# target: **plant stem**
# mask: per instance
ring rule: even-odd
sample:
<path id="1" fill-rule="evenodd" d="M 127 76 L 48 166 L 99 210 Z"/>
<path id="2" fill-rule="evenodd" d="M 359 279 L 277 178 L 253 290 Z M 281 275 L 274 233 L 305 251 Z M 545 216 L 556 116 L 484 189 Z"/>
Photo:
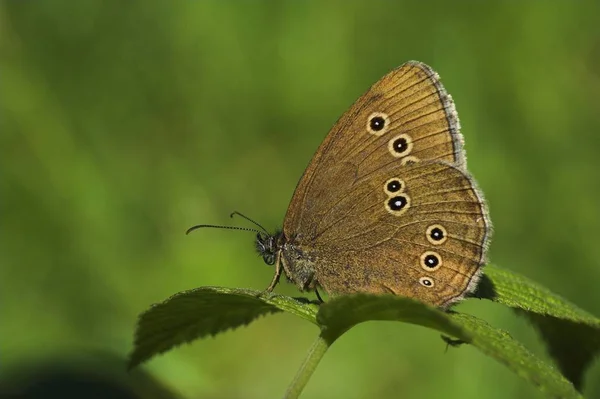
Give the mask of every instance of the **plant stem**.
<path id="1" fill-rule="evenodd" d="M 284 396 L 284 399 L 294 399 L 298 398 L 320 361 L 329 347 L 329 343 L 320 335 L 319 335 L 309 350 L 308 354 L 287 390 Z"/>

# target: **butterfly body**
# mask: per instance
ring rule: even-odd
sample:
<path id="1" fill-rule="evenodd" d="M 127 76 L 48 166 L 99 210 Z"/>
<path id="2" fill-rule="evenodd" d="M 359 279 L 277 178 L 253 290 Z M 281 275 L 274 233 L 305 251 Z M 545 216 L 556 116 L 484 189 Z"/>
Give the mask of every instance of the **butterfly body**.
<path id="1" fill-rule="evenodd" d="M 473 179 L 467 171 L 462 138 L 454 103 L 441 84 L 437 75 L 425 64 L 411 61 L 389 73 L 371 87 L 336 123 L 313 157 L 298 184 L 286 214 L 282 231 L 273 235 L 261 234 L 257 235 L 257 248 L 267 263 L 275 265 L 276 271 L 269 290 L 274 288 L 282 272 L 302 291 L 321 287 L 331 296 L 361 292 L 407 296 L 435 306 L 446 308 L 474 290 L 481 273 L 491 232 L 491 227 L 485 202 Z"/>

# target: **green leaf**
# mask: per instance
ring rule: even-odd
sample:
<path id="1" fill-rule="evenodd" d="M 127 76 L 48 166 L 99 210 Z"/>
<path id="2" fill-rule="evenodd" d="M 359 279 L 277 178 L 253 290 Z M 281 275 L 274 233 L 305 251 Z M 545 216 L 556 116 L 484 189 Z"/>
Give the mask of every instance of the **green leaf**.
<path id="1" fill-rule="evenodd" d="M 555 361 L 563 374 L 578 390 L 582 391 L 583 381 L 583 376 L 586 370 L 600 351 L 600 334 L 598 328 L 585 324 L 574 323 L 570 321 L 549 316 L 544 316 L 529 312 L 522 312 L 536 328 L 546 344 L 548 352 Z"/>
<path id="2" fill-rule="evenodd" d="M 284 311 L 294 314 L 316 324 L 317 306 L 309 303 L 305 298 L 299 299 L 273 294 L 264 294 L 259 291 L 243 289 L 232 289 L 217 287 L 203 287 L 178 293 L 158 304 L 153 305 L 145 312 L 140 315 L 135 334 L 134 349 L 129 358 L 128 367 L 131 369 L 155 355 L 166 351 L 178 345 L 244 325 L 263 315 Z"/>
<path id="3" fill-rule="evenodd" d="M 353 326 L 359 323 L 371 320 L 394 320 L 420 325 L 437 330 L 471 344 L 485 354 L 494 358 L 528 381 L 539 387 L 542 391 L 554 397 L 567 398 L 581 398 L 570 382 L 551 366 L 539 359 L 511 337 L 507 332 L 494 328 L 484 321 L 469 315 L 457 313 L 446 313 L 410 299 L 389 295 L 378 296 L 361 294 L 350 296 L 338 297 L 322 305 L 317 317 L 318 322 L 322 325 L 322 336 L 331 343 Z"/>
<path id="4" fill-rule="evenodd" d="M 133 367 L 155 355 L 166 351 L 180 344 L 247 324 L 261 315 L 284 311 L 294 314 L 319 326 L 321 330 L 322 345 L 328 346 L 354 325 L 370 320 L 395 320 L 425 326 L 457 339 L 471 344 L 485 354 L 494 358 L 550 395 L 562 398 L 580 397 L 571 382 L 579 388 L 583 371 L 600 349 L 600 320 L 524 277 L 489 265 L 476 296 L 493 300 L 525 314 L 539 330 L 564 376 L 534 355 L 513 339 L 504 331 L 494 328 L 482 320 L 468 315 L 438 310 L 411 299 L 393 296 L 378 296 L 362 294 L 335 298 L 319 306 L 303 298 L 293 298 L 252 290 L 205 287 L 179 293 L 159 304 L 153 306 L 139 317 L 134 347 L 129 365 Z M 300 392 L 320 358 L 311 355 L 295 381 L 302 381 L 301 385 L 291 385 Z M 322 356 L 327 348 L 317 352 Z"/>
<path id="5" fill-rule="evenodd" d="M 600 320 L 594 316 L 525 277 L 509 271 L 488 265 L 485 269 L 487 279 L 483 279 L 478 290 L 481 297 L 487 298 L 515 309 L 517 313 L 525 316 L 536 328 L 546 343 L 549 354 L 556 362 L 560 370 L 574 385 L 580 391 L 582 387 L 583 374 L 592 361 L 600 352 Z"/>
<path id="6" fill-rule="evenodd" d="M 547 315 L 572 321 L 587 324 L 594 326 L 600 326 L 600 319 L 581 309 L 580 308 L 529 279 L 523 276 L 508 270 L 489 265 L 485 267 L 485 274 L 491 281 L 483 280 L 478 289 L 482 291 L 485 297 L 508 306 L 539 314 Z"/>
<path id="7" fill-rule="evenodd" d="M 464 334 L 463 330 L 453 322 L 447 313 L 428 306 L 420 302 L 407 298 L 390 295 L 380 295 L 357 294 L 337 297 L 321 305 L 320 309 L 317 315 L 317 320 L 322 329 L 322 336 L 331 343 L 333 342 L 346 331 L 357 324 L 371 320 L 401 321 L 434 329 L 469 342 L 471 337 Z"/>

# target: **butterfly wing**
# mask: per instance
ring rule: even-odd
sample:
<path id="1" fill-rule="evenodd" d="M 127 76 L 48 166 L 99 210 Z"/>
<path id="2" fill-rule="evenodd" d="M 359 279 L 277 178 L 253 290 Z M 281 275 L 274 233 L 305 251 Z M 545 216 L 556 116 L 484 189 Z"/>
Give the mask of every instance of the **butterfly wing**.
<path id="1" fill-rule="evenodd" d="M 284 234 L 315 260 L 315 279 L 331 294 L 357 291 L 380 292 L 387 283 L 390 292 L 422 298 L 422 290 L 415 290 L 423 273 L 414 268 L 414 256 L 423 254 L 428 245 L 418 240 L 426 238 L 421 226 L 445 221 L 456 223 L 445 228 L 449 235 L 445 245 L 469 245 L 469 258 L 453 258 L 447 253 L 439 270 L 445 271 L 445 278 L 433 283 L 428 303 L 437 304 L 432 293 L 443 290 L 445 302 L 458 298 L 472 283 L 484 256 L 488 235 L 488 220 L 484 205 L 471 178 L 465 172 L 466 165 L 457 116 L 453 103 L 434 72 L 423 63 L 409 62 L 388 74 L 370 88 L 338 121 L 317 151 L 296 188 L 284 222 Z M 410 204 L 401 215 L 390 214 L 383 203 L 395 197 L 383 188 L 391 178 L 399 178 L 410 192 Z M 444 208 L 444 187 L 448 184 L 460 184 L 459 206 L 470 207 L 465 214 Z M 429 168 L 442 168 L 441 174 L 448 180 L 431 181 L 426 178 Z"/>
<path id="2" fill-rule="evenodd" d="M 323 210 L 318 208 L 321 202 L 314 199 L 324 196 L 320 191 L 329 188 L 334 181 L 338 184 L 339 180 L 330 172 L 341 162 L 349 162 L 355 166 L 356 177 L 367 174 L 385 162 L 405 163 L 433 160 L 442 160 L 466 169 L 462 137 L 458 118 L 453 100 L 443 87 L 437 74 L 428 65 L 415 61 L 410 61 L 387 74 L 377 82 L 363 95 L 352 106 L 335 124 L 313 157 L 297 186 L 285 218 L 284 230 L 303 230 L 312 226 Z M 390 156 L 389 147 L 394 145 L 394 139 L 407 139 L 407 150 Z M 382 130 L 374 130 L 370 125 L 377 116 L 383 118 L 385 125 Z"/>
<path id="3" fill-rule="evenodd" d="M 332 210 L 336 216 L 323 218 L 316 229 L 317 235 L 309 245 L 315 251 L 315 278 L 326 291 L 332 295 L 357 292 L 389 293 L 416 298 L 431 305 L 445 307 L 473 291 L 479 278 L 480 266 L 484 263 L 490 232 L 489 221 L 484 201 L 473 179 L 458 167 L 440 161 L 428 161 L 412 165 L 402 166 L 388 165 L 370 174 L 366 180 L 356 182 L 347 194 L 339 198 Z"/>

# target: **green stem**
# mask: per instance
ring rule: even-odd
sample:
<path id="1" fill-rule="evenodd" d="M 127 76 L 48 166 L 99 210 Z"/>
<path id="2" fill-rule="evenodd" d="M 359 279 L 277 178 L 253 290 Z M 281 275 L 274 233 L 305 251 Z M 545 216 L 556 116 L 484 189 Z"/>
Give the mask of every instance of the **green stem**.
<path id="1" fill-rule="evenodd" d="M 329 347 L 329 344 L 320 334 L 311 347 L 307 355 L 301 366 L 287 390 L 283 399 L 293 399 L 298 398 L 322 358 Z"/>

